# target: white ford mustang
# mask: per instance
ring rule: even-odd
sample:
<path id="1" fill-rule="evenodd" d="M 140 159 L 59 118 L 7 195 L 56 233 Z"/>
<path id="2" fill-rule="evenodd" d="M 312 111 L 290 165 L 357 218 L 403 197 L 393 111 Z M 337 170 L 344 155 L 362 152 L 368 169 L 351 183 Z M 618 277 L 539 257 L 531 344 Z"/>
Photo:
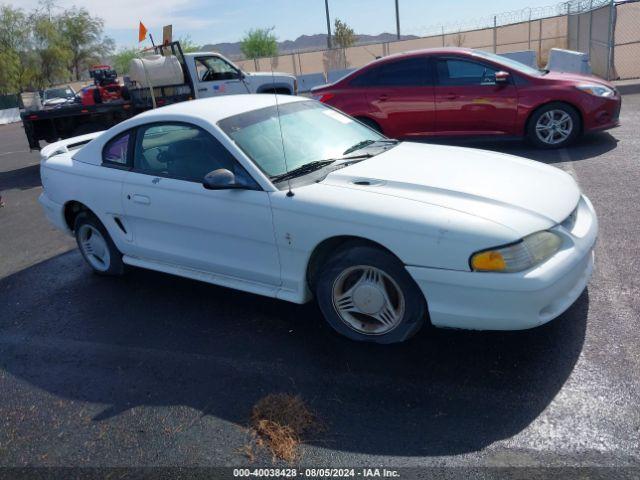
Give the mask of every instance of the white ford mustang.
<path id="1" fill-rule="evenodd" d="M 125 263 L 298 303 L 316 298 L 327 321 L 339 332 L 355 340 L 389 343 L 406 340 L 428 320 L 435 326 L 474 329 L 516 330 L 539 326 L 564 312 L 583 291 L 592 273 L 597 221 L 592 205 L 569 175 L 554 167 L 498 153 L 462 148 L 397 142 L 316 101 L 295 97 L 264 95 L 239 95 L 181 103 L 144 113 L 101 132 L 48 145 L 42 152 L 41 175 L 44 188 L 40 200 L 51 223 L 74 235 L 85 260 L 97 274 L 122 274 Z"/>

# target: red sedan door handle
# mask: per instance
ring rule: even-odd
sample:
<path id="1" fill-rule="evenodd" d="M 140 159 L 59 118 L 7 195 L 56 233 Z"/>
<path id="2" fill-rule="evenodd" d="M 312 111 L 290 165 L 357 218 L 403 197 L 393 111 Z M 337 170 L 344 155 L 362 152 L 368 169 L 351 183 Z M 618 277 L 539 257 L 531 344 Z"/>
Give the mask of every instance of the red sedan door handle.
<path id="1" fill-rule="evenodd" d="M 448 93 L 450 94 L 446 94 L 445 97 L 448 100 L 453 100 L 459 97 L 457 96 L 459 95 L 452 93 Z"/>
<path id="2" fill-rule="evenodd" d="M 388 97 L 386 94 L 383 94 L 378 97 L 378 100 L 383 102 L 386 101 L 387 101 Z"/>

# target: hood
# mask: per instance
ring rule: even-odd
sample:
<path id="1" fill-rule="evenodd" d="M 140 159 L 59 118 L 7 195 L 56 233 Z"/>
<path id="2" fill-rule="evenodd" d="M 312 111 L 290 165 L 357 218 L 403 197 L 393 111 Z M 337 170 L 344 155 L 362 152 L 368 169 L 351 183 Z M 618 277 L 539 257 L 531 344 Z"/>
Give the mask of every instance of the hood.
<path id="1" fill-rule="evenodd" d="M 246 75 L 250 77 L 271 78 L 269 77 L 275 76 L 291 78 L 295 78 L 295 76 L 287 73 L 281 72 L 246 72 Z"/>
<path id="2" fill-rule="evenodd" d="M 547 229 L 565 220 L 575 208 L 580 198 L 579 188 L 571 176 L 560 169 L 517 157 L 494 152 L 465 148 L 404 142 L 384 153 L 329 174 L 322 183 L 329 185 L 355 189 L 364 189 L 372 193 L 413 200 L 463 212 L 501 224 L 523 236 L 538 230 Z"/>
<path id="3" fill-rule="evenodd" d="M 614 85 L 601 78 L 594 75 L 552 71 L 539 78 L 546 79 L 556 81 L 568 81 L 578 83 L 592 83 L 603 85 L 608 87 L 614 89 Z"/>

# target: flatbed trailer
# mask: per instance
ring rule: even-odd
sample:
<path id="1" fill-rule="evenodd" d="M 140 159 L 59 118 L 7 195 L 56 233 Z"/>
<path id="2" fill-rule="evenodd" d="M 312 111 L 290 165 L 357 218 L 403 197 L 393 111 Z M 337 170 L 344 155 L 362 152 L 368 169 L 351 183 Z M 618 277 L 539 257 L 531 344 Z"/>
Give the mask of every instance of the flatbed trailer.
<path id="1" fill-rule="evenodd" d="M 30 149 L 39 151 L 41 140 L 49 143 L 84 134 L 105 130 L 118 123 L 154 107 L 150 89 L 146 87 L 128 89 L 127 99 L 118 100 L 94 105 L 68 104 L 57 107 L 21 112 L 21 118 Z M 156 106 L 161 106 L 189 100 L 195 98 L 194 87 L 189 75 L 185 73 L 184 83 L 153 88 Z M 183 72 L 187 72 L 182 50 L 178 42 L 172 42 L 166 45 L 151 47 L 154 52 L 161 55 L 172 54 L 178 58 L 183 67 Z"/>

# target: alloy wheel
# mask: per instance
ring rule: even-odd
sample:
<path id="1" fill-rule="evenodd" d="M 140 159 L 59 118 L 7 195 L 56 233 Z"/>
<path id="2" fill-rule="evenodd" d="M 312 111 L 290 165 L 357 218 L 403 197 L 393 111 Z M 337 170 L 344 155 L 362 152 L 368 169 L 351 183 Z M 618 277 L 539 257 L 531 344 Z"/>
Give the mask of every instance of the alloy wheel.
<path id="1" fill-rule="evenodd" d="M 549 145 L 555 145 L 565 141 L 569 138 L 573 131 L 574 125 L 572 118 L 565 110 L 555 109 L 546 112 L 538 118 L 535 129 L 538 139 L 542 142 Z"/>
<path id="2" fill-rule="evenodd" d="M 404 316 L 406 302 L 402 291 L 396 282 L 382 270 L 371 266 L 359 265 L 345 269 L 334 281 L 332 291 L 333 305 L 340 318 L 345 324 L 359 333 L 367 335 L 381 335 L 389 332 L 400 324 Z"/>
<path id="3" fill-rule="evenodd" d="M 108 246 L 105 239 L 98 229 L 93 226 L 88 224 L 84 224 L 79 227 L 78 236 L 80 247 L 86 259 L 94 269 L 103 272 L 108 270 L 110 266 L 110 255 Z"/>

